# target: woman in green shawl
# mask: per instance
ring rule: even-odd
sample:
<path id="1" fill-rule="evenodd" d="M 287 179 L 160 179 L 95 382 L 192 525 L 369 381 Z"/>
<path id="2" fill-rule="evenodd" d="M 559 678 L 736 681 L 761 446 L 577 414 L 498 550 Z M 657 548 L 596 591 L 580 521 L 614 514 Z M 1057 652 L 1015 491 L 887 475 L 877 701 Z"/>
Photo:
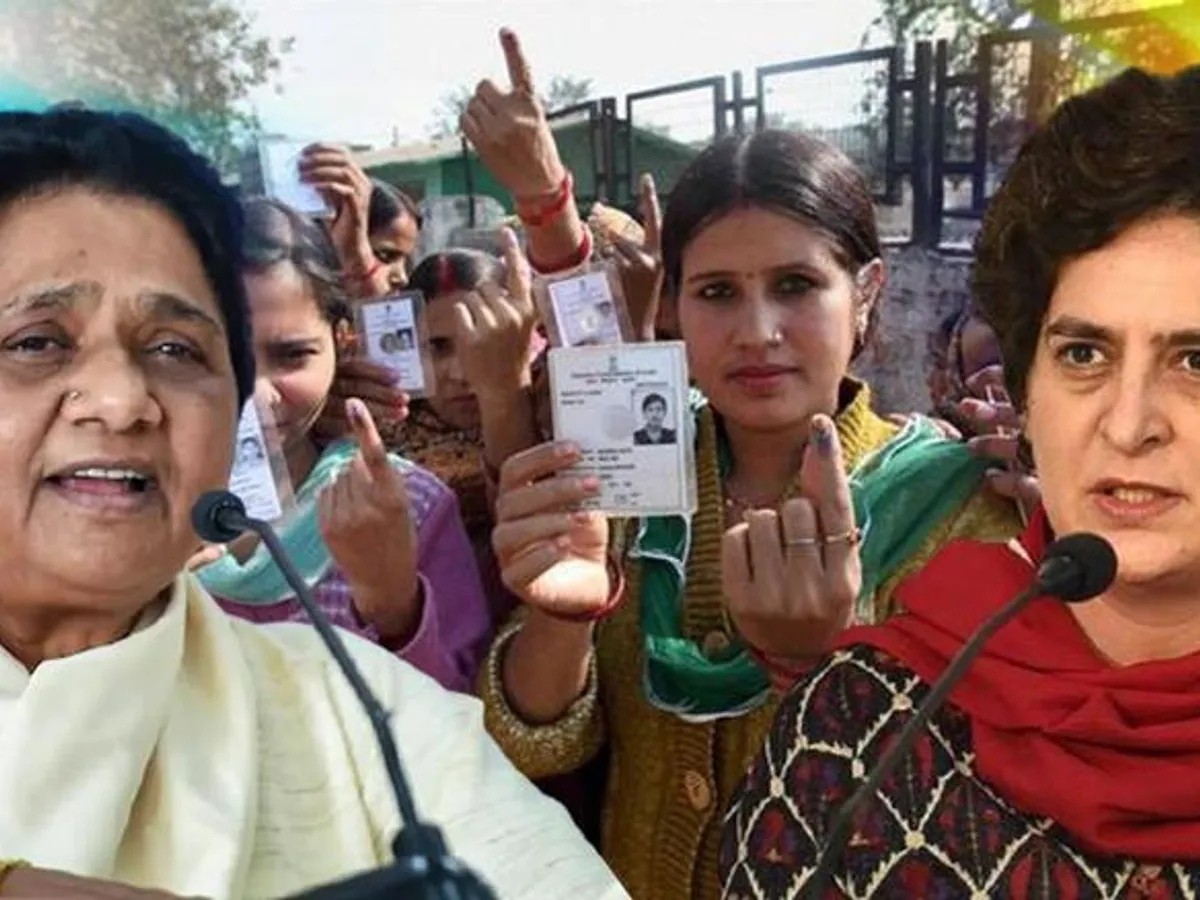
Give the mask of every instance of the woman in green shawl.
<path id="1" fill-rule="evenodd" d="M 827 144 L 795 134 L 765 132 L 723 139 L 700 155 L 677 182 L 666 209 L 662 237 L 667 319 L 688 345 L 690 372 L 697 389 L 693 421 L 699 506 L 695 516 L 647 519 L 613 527 L 601 516 L 574 511 L 591 486 L 570 475 L 571 450 L 547 444 L 510 458 L 502 470 L 494 542 L 508 586 L 525 601 L 521 615 L 499 635 L 483 671 L 481 689 L 490 730 L 520 769 L 534 778 L 577 769 L 607 746 L 609 763 L 602 850 L 632 896 L 668 900 L 718 897 L 716 857 L 722 808 L 765 734 L 775 704 L 770 677 L 790 678 L 852 621 L 874 621 L 890 613 L 891 584 L 947 540 L 962 535 L 1002 539 L 1020 530 L 1014 510 L 982 490 L 987 464 L 920 416 L 900 428 L 872 412 L 868 387 L 847 374 L 876 320 L 885 275 L 870 190 L 855 165 Z"/>

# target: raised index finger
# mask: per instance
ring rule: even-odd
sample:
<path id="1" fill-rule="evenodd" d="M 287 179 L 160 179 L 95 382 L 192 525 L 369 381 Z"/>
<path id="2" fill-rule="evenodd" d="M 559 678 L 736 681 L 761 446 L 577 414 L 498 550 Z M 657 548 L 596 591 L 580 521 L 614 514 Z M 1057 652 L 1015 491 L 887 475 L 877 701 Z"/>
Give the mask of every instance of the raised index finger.
<path id="1" fill-rule="evenodd" d="M 534 91 L 533 79 L 529 65 L 525 57 L 518 37 L 514 32 L 506 28 L 501 30 L 500 37 L 511 85 L 514 91 L 532 95 Z"/>
<path id="2" fill-rule="evenodd" d="M 530 265 L 520 246 L 515 234 L 510 228 L 503 228 L 500 234 L 501 242 L 506 268 L 506 286 L 510 302 L 519 308 L 523 315 L 532 314 L 533 308 L 531 296 L 531 286 L 532 278 Z"/>
<path id="3" fill-rule="evenodd" d="M 347 418 L 350 422 L 352 433 L 359 447 L 359 453 L 372 478 L 391 478 L 394 473 L 385 446 L 367 406 L 359 398 L 352 398 L 346 401 Z"/>
<path id="4" fill-rule="evenodd" d="M 643 218 L 644 240 L 644 249 L 653 254 L 657 254 L 660 250 L 661 221 L 662 217 L 660 203 L 653 177 L 650 173 L 646 173 L 641 176 L 640 185 L 640 205 Z"/>
<path id="5" fill-rule="evenodd" d="M 825 546 L 827 566 L 831 556 L 836 559 L 851 546 L 848 536 L 855 527 L 853 505 L 841 447 L 834 424 L 826 415 L 813 416 L 810 441 L 802 465 L 802 484 L 806 497 L 817 506 L 822 535 L 826 540 L 833 538 L 840 540 Z"/>

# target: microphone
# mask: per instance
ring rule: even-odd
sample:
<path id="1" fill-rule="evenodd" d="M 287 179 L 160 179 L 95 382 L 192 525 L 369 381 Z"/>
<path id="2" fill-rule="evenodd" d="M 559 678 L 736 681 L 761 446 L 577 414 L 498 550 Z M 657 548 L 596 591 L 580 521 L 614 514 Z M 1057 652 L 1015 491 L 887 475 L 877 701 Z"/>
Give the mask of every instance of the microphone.
<path id="1" fill-rule="evenodd" d="M 981 652 L 988 640 L 1036 597 L 1055 597 L 1068 603 L 1087 601 L 1105 591 L 1115 578 L 1118 562 L 1112 546 L 1103 538 L 1090 533 L 1075 533 L 1056 540 L 1047 549 L 1034 581 L 982 624 L 954 657 L 893 744 L 877 762 L 866 780 L 842 806 L 833 821 L 805 893 L 810 900 L 819 900 L 827 887 L 849 839 L 858 812 L 910 751 L 918 736 Z"/>
<path id="2" fill-rule="evenodd" d="M 248 531 L 258 534 L 310 619 L 365 712 L 371 724 L 402 820 L 402 826 L 392 845 L 395 862 L 391 868 L 365 873 L 297 896 L 291 900 L 359 900 L 403 898 L 417 900 L 495 900 L 495 893 L 477 876 L 449 855 L 440 829 L 419 819 L 412 792 L 404 773 L 387 712 L 371 690 L 340 637 L 316 603 L 302 577 L 298 574 L 273 528 L 264 521 L 248 516 L 243 502 L 229 491 L 210 491 L 201 496 L 192 509 L 192 526 L 199 537 L 211 543 L 226 544 Z"/>

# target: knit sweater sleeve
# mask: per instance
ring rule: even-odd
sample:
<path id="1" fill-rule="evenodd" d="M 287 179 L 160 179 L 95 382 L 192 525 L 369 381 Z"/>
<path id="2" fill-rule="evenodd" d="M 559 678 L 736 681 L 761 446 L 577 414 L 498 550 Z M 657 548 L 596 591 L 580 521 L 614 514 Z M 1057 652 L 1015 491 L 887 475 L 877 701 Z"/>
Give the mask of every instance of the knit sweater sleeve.
<path id="1" fill-rule="evenodd" d="M 598 686 L 595 654 L 591 659 L 586 690 L 557 722 L 534 726 L 523 721 L 510 706 L 503 684 L 502 673 L 504 655 L 523 622 L 523 610 L 518 610 L 513 619 L 497 636 L 481 669 L 479 679 L 479 695 L 484 705 L 485 724 L 489 732 L 511 762 L 527 777 L 537 780 L 578 770 L 596 756 L 606 739 Z"/>

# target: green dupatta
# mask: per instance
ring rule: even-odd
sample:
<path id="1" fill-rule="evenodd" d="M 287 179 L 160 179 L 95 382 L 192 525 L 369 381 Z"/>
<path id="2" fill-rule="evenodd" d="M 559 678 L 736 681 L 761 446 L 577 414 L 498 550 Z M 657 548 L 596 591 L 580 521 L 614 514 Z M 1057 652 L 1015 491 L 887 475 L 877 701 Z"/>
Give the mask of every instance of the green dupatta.
<path id="1" fill-rule="evenodd" d="M 693 550 L 693 520 L 685 517 L 656 517 L 639 520 L 630 556 L 641 561 L 641 619 L 645 656 L 644 687 L 647 699 L 658 708 L 688 720 L 704 721 L 741 715 L 763 704 L 771 692 L 767 675 L 736 638 L 724 651 L 707 654 L 680 630 L 688 560 Z M 864 583 L 856 605 L 856 621 L 867 623 L 874 619 L 872 602 L 879 587 L 919 550 L 936 526 L 978 491 L 988 464 L 973 455 L 962 443 L 945 438 L 931 420 L 915 415 L 895 436 L 860 461 L 849 476 L 856 517 L 864 537 L 859 548 Z M 728 447 L 718 440 L 715 457 L 722 477 L 730 468 Z M 693 396 L 693 436 L 707 401 L 696 392 Z M 713 514 L 702 508 L 697 515 Z"/>

